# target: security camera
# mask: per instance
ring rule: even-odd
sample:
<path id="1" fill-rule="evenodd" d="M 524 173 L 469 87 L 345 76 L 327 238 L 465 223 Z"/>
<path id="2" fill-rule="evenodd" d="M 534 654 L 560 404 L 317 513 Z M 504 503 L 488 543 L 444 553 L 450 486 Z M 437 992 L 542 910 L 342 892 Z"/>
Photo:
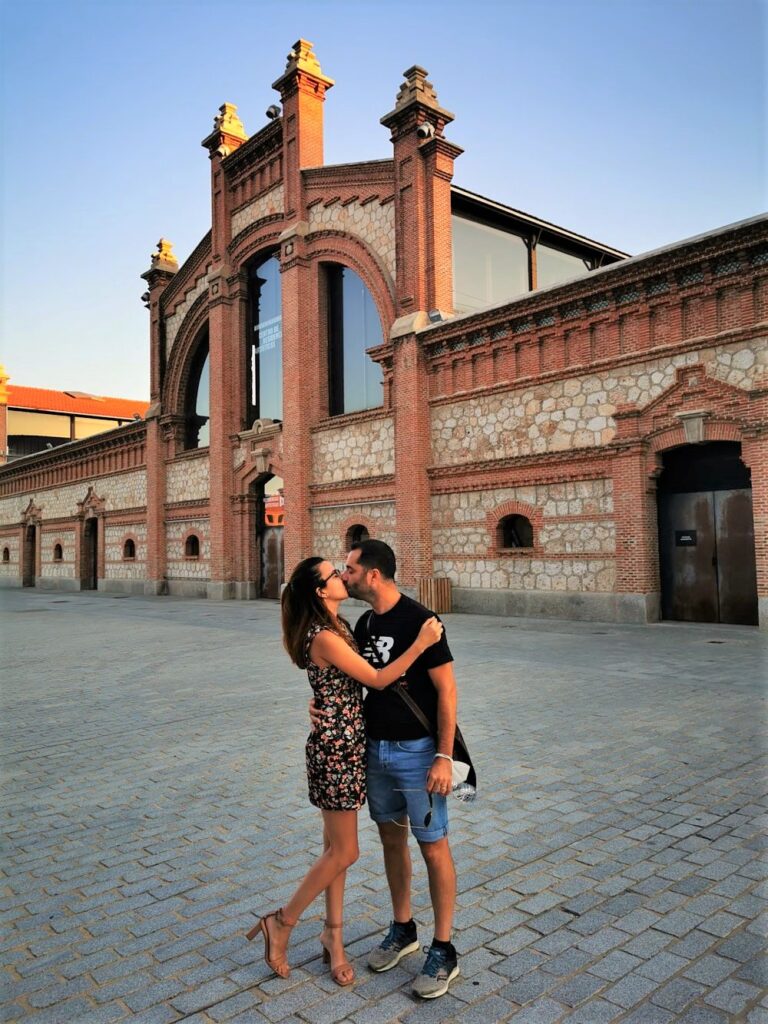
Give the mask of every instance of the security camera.
<path id="1" fill-rule="evenodd" d="M 280 117 L 281 113 L 280 107 L 273 104 L 268 107 L 266 111 L 266 115 L 269 120 L 274 120 Z"/>
<path id="2" fill-rule="evenodd" d="M 434 135 L 434 126 L 428 122 L 424 122 L 417 127 L 417 136 L 422 139 L 432 138 Z"/>

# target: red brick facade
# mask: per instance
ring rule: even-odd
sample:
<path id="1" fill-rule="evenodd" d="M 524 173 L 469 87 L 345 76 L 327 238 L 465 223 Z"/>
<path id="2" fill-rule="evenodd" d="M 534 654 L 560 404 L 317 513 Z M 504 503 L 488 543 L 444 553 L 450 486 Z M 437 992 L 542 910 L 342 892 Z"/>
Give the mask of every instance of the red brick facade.
<path id="1" fill-rule="evenodd" d="M 438 575 L 452 579 L 456 609 L 640 621 L 658 619 L 660 583 L 656 487 L 665 452 L 684 444 L 735 441 L 751 474 L 760 621 L 768 626 L 768 219 L 758 218 L 622 262 L 472 314 L 453 316 L 451 184 L 459 148 L 444 137 L 453 116 L 441 107 L 423 68 L 409 68 L 393 110 L 381 119 L 393 139 L 391 159 L 323 167 L 323 103 L 333 82 L 323 74 L 309 44 L 299 40 L 276 87 L 283 111 L 249 139 L 232 105 L 224 104 L 204 145 L 211 160 L 212 229 L 180 269 L 164 241 L 145 276 L 151 331 L 151 405 L 145 421 L 0 469 L 0 545 L 10 548 L 1 579 L 20 584 L 25 573 L 43 586 L 82 586 L 84 519 L 99 518 L 99 587 L 228 597 L 258 596 L 261 567 L 257 541 L 260 486 L 273 475 L 285 480 L 285 568 L 315 550 L 338 560 L 347 531 L 357 524 L 394 544 L 404 586 Z M 385 401 L 380 409 L 329 417 L 327 313 L 323 281 L 327 261 L 355 270 L 372 295 L 386 340 L 371 355 L 383 368 Z M 245 407 L 249 261 L 274 251 L 280 259 L 282 300 L 283 420 L 246 422 Z M 184 451 L 185 402 L 196 345 L 206 329 L 210 355 L 210 445 Z M 498 521 L 516 513 L 532 523 L 533 547 L 500 548 Z M 184 558 L 184 539 L 193 534 L 200 539 L 200 557 Z M 132 538 L 137 553 L 127 566 L 118 546 Z M 54 542 L 65 551 L 55 570 L 46 570 Z"/>

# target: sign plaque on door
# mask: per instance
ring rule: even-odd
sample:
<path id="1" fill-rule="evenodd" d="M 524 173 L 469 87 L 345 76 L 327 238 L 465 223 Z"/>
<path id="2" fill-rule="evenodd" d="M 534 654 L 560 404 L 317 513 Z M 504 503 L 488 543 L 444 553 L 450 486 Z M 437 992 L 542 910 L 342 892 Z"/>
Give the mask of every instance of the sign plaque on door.
<path id="1" fill-rule="evenodd" d="M 679 547 L 693 547 L 697 546 L 697 530 L 680 530 L 675 532 L 675 544 Z"/>

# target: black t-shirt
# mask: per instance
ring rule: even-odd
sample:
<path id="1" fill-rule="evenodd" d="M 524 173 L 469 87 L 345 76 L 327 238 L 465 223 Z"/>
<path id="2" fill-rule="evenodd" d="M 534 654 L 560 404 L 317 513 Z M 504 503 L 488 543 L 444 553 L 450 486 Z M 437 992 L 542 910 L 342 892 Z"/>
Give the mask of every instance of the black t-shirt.
<path id="1" fill-rule="evenodd" d="M 396 604 L 387 613 L 364 612 L 354 628 L 354 636 L 362 656 L 377 668 L 381 668 L 404 653 L 415 640 L 424 621 L 435 614 L 406 595 L 401 595 Z M 369 689 L 364 700 L 366 731 L 370 738 L 381 740 L 401 740 L 422 738 L 428 734 L 402 699 L 392 687 L 383 690 Z M 437 694 L 427 670 L 454 661 L 444 633 L 440 640 L 423 652 L 406 673 L 405 681 L 409 694 L 421 708 L 428 720 L 436 726 L 437 718 Z"/>

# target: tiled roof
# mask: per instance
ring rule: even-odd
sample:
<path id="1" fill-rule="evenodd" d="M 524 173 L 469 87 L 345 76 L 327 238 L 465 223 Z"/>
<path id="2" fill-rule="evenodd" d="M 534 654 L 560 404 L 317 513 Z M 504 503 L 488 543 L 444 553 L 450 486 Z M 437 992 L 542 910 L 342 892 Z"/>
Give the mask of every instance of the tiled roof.
<path id="1" fill-rule="evenodd" d="M 128 420 L 133 419 L 135 414 L 143 418 L 150 403 L 126 399 L 89 395 L 82 392 L 69 392 L 19 386 L 8 384 L 8 408 L 52 412 Z"/>

